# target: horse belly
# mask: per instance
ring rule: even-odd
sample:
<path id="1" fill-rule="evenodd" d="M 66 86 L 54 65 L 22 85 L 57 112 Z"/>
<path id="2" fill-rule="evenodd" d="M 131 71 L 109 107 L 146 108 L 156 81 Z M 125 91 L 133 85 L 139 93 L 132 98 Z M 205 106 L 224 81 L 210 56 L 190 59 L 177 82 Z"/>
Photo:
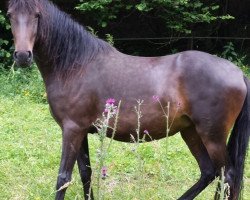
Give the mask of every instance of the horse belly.
<path id="1" fill-rule="evenodd" d="M 145 113 L 138 122 L 138 119 L 135 114 L 134 116 L 120 117 L 117 123 L 117 129 L 114 135 L 114 139 L 119 141 L 128 142 L 134 142 L 138 140 L 138 136 L 142 140 L 148 141 L 157 140 L 163 138 L 167 136 L 171 136 L 191 125 L 191 121 L 183 115 L 177 115 L 173 116 L 171 115 L 167 123 L 167 118 L 162 113 L 157 116 L 147 116 Z M 112 137 L 113 131 L 114 130 L 110 129 L 107 134 L 108 137 Z M 113 121 L 111 127 L 115 126 Z M 137 131 L 139 126 L 139 132 Z M 168 124 L 168 129 L 167 127 Z"/>

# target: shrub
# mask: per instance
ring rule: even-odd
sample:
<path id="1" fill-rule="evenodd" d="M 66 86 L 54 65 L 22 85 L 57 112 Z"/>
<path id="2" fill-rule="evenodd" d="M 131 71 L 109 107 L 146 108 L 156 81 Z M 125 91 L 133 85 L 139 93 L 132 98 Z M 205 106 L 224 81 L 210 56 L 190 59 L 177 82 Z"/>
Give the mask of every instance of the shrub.
<path id="1" fill-rule="evenodd" d="M 4 39 L 4 37 L 1 33 L 0 35 L 0 67 L 1 67 L 5 66 L 10 65 L 10 60 L 11 54 L 9 41 L 6 39 Z M 0 11 L 0 32 L 4 33 L 9 30 L 10 30 L 10 26 L 6 19 L 1 10 Z"/>

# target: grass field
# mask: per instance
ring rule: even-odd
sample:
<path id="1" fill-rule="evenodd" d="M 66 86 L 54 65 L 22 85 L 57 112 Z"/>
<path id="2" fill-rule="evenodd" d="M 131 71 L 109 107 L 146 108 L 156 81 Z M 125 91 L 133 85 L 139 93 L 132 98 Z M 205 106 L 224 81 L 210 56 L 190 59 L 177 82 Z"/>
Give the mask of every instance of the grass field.
<path id="1" fill-rule="evenodd" d="M 25 199 L 34 200 L 47 200 L 54 198 L 55 190 L 55 186 L 59 165 L 61 150 L 61 133 L 59 128 L 50 115 L 48 106 L 43 99 L 43 92 L 41 80 L 35 71 L 30 73 L 38 79 L 31 79 L 28 75 L 23 81 L 22 74 L 0 74 L 1 87 L 0 96 L 0 200 L 21 200 Z M 160 199 L 167 200 L 176 199 L 190 187 L 199 177 L 199 173 L 197 164 L 182 140 L 179 134 L 169 138 L 169 148 L 166 156 L 164 145 L 164 140 L 156 141 L 149 143 L 140 145 L 138 150 L 143 157 L 143 173 L 138 176 L 138 160 L 133 151 L 134 145 L 117 142 L 113 142 L 107 162 L 108 172 L 108 176 L 106 180 L 102 181 L 102 190 L 104 195 L 104 199 L 135 200 L 142 199 L 155 200 Z M 70 200 L 75 199 L 83 199 L 82 185 L 76 167 L 73 174 L 73 180 L 67 192 L 66 199 Z M 250 156 L 248 156 L 245 172 L 245 180 L 244 199 L 247 200 L 250 196 Z M 95 163 L 98 140 L 96 135 L 90 135 L 90 148 L 92 163 Z M 216 183 L 209 186 L 197 199 L 204 200 L 213 199 Z M 35 87 L 40 84 L 39 88 Z"/>

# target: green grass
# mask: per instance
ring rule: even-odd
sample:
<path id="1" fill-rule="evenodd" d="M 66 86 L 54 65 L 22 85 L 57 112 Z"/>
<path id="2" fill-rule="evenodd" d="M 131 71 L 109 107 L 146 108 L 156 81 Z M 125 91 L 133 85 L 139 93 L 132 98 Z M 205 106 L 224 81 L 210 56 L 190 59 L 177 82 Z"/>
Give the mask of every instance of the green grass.
<path id="1" fill-rule="evenodd" d="M 13 78 L 9 78 L 6 74 L 0 74 L 1 83 L 0 100 L 0 199 L 21 200 L 25 199 L 34 200 L 39 200 L 54 199 L 55 187 L 61 152 L 61 133 L 59 128 L 50 115 L 48 106 L 44 101 L 42 95 L 43 92 L 41 80 L 32 81 L 29 77 L 20 86 L 19 74 Z M 107 161 L 108 165 L 108 178 L 103 182 L 105 199 L 133 200 L 144 199 L 156 200 L 161 199 L 167 200 L 176 199 L 188 189 L 199 177 L 199 171 L 196 162 L 181 138 L 179 134 L 169 138 L 169 144 L 167 156 L 165 155 L 164 140 L 157 141 L 141 145 L 139 151 L 144 159 L 144 171 L 142 179 L 143 183 L 141 187 L 141 194 L 139 197 L 137 192 L 139 182 L 136 178 L 138 160 L 133 152 L 133 144 L 129 144 L 118 142 L 113 142 L 110 154 Z M 75 168 L 73 175 L 73 183 L 67 191 L 66 199 L 70 200 L 75 199 L 83 199 L 82 185 L 79 177 L 77 168 Z M 245 180 L 244 199 L 250 196 L 250 156 L 248 156 L 245 173 Z M 95 163 L 98 138 L 96 135 L 90 135 L 90 148 L 92 163 Z M 211 184 L 203 193 L 196 198 L 202 200 L 213 199 L 216 184 Z M 40 100 L 34 100 L 38 93 Z M 38 72 L 34 71 L 30 74 L 35 74 Z M 34 87 L 41 84 L 40 88 Z"/>

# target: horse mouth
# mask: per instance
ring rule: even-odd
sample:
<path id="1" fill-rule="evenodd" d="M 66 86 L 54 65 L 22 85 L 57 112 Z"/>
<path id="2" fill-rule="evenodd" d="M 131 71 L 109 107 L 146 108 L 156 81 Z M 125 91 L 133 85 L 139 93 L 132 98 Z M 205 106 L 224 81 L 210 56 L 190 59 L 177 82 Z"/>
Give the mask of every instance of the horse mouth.
<path id="1" fill-rule="evenodd" d="M 29 60 L 23 61 L 15 60 L 16 63 L 18 67 L 27 68 L 25 67 L 30 67 L 32 63 L 32 59 L 27 59 Z"/>
<path id="2" fill-rule="evenodd" d="M 32 63 L 33 59 L 33 55 L 32 51 L 15 51 L 13 55 L 14 59 L 16 63 L 19 67 L 29 67 Z"/>
<path id="3" fill-rule="evenodd" d="M 30 67 L 33 61 L 33 58 L 32 57 L 26 58 L 25 58 L 19 57 L 21 58 L 16 58 L 14 59 L 16 64 L 17 64 L 18 67 L 27 68 L 25 67 Z"/>

